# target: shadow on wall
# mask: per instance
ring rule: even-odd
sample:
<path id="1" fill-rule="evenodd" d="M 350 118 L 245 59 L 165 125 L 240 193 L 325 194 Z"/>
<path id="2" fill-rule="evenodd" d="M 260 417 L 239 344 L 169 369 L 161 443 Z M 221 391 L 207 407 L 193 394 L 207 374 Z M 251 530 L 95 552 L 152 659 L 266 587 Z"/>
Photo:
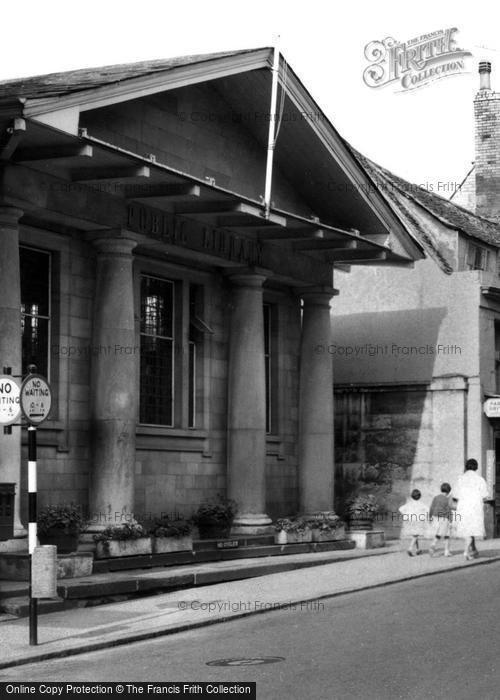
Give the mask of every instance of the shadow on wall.
<path id="1" fill-rule="evenodd" d="M 362 494 L 373 494 L 381 507 L 373 526 L 384 530 L 387 538 L 399 537 L 401 524 L 398 508 L 407 500 L 416 476 L 413 472 L 427 393 L 424 389 L 413 391 L 395 389 L 388 391 L 342 391 L 335 395 L 335 448 L 336 462 L 335 477 L 336 509 L 341 515 L 346 501 L 352 496 Z"/>
<path id="2" fill-rule="evenodd" d="M 415 382 L 428 382 L 432 379 L 436 360 L 445 355 L 450 372 L 460 368 L 462 361 L 461 349 L 454 354 L 444 352 L 446 346 L 456 345 L 457 337 L 446 337 L 442 324 L 449 311 L 446 307 L 366 313 L 332 316 L 332 343 L 322 351 L 327 351 L 332 355 L 335 385 L 355 384 L 359 385 L 368 384 Z"/>

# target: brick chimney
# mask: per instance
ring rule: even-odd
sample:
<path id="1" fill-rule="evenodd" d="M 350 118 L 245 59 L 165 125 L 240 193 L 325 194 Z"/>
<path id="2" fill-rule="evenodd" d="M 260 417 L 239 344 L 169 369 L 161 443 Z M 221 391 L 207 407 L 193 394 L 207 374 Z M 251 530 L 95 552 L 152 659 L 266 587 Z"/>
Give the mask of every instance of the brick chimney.
<path id="1" fill-rule="evenodd" d="M 474 102 L 475 124 L 475 151 L 476 155 L 475 164 L 476 205 L 476 213 L 500 222 L 500 93 L 493 92 L 490 85 L 491 63 L 484 61 L 479 63 L 480 86 Z"/>

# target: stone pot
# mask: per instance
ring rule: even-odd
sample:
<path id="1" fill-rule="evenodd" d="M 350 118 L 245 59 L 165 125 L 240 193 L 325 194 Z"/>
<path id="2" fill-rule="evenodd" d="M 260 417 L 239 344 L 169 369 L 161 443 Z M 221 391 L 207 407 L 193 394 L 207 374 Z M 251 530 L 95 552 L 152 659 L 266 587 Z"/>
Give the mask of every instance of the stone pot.
<path id="1" fill-rule="evenodd" d="M 152 537 L 152 552 L 155 554 L 183 551 L 192 551 L 193 547 L 193 542 L 191 534 L 180 537 Z"/>
<path id="2" fill-rule="evenodd" d="M 103 542 L 101 541 L 97 542 L 96 553 L 96 558 L 99 559 L 117 557 L 135 556 L 142 555 L 147 555 L 152 553 L 151 537 L 141 537 L 143 538 L 124 540 L 110 540 Z"/>
<path id="3" fill-rule="evenodd" d="M 62 528 L 53 527 L 43 533 L 38 533 L 38 538 L 40 545 L 56 545 L 58 554 L 64 553 L 65 554 L 77 551 L 79 534 L 77 531 L 67 532 Z"/>
<path id="4" fill-rule="evenodd" d="M 275 533 L 275 543 L 281 545 L 287 544 L 288 542 L 287 532 L 283 530 L 281 530 Z"/>
<path id="5" fill-rule="evenodd" d="M 199 522 L 198 527 L 200 539 L 204 540 L 207 539 L 227 539 L 230 535 L 231 523 L 224 524 L 204 523 Z"/>
<path id="6" fill-rule="evenodd" d="M 358 516 L 350 517 L 348 521 L 349 526 L 349 530 L 373 530 L 373 516 L 364 516 L 366 517 Z"/>

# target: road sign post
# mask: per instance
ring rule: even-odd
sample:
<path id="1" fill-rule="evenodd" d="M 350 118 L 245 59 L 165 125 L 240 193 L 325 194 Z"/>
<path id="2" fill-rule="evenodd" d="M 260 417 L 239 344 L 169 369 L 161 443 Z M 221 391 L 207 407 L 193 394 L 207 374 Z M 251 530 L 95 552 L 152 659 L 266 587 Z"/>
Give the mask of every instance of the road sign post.
<path id="1" fill-rule="evenodd" d="M 35 373 L 36 367 L 31 364 L 28 368 L 29 373 L 22 383 L 20 393 L 20 404 L 22 412 L 29 424 L 28 429 L 28 492 L 29 499 L 28 503 L 29 509 L 28 542 L 30 558 L 29 593 L 29 633 L 30 645 L 37 645 L 37 605 L 38 599 L 33 596 L 33 555 L 37 542 L 37 425 L 46 420 L 50 412 L 51 404 L 51 389 L 46 379 L 42 376 Z"/>

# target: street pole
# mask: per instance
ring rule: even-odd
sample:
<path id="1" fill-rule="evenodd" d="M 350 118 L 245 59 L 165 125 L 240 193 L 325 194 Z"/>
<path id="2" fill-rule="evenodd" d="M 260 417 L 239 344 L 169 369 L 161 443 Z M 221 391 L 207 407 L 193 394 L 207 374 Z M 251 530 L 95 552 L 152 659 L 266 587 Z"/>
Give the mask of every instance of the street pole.
<path id="1" fill-rule="evenodd" d="M 37 645 L 37 607 L 38 600 L 32 596 L 32 574 L 33 554 L 34 550 L 37 545 L 37 430 L 35 425 L 28 425 L 28 499 L 29 519 L 28 530 L 29 560 L 29 645 Z"/>

